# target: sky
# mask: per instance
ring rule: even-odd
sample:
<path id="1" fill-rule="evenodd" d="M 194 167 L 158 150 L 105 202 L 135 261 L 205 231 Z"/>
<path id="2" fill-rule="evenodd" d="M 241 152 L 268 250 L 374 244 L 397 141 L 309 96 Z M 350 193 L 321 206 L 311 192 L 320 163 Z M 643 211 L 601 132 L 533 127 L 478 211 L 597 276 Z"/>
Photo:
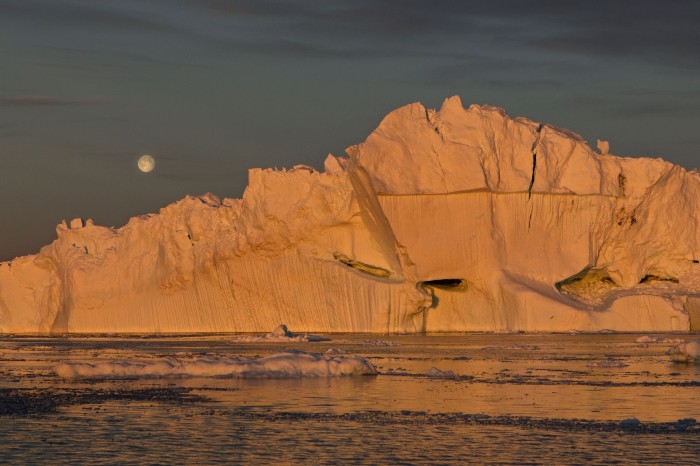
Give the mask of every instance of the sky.
<path id="1" fill-rule="evenodd" d="M 459 95 L 466 106 L 473 103 L 501 106 L 510 114 L 570 129 L 594 144 L 596 139 L 608 140 L 615 155 L 661 157 L 690 169 L 700 167 L 700 1 L 592 0 L 417 1 L 407 0 L 288 1 L 242 0 L 0 0 L 0 216 L 0 261 L 35 252 L 56 238 L 55 227 L 62 219 L 91 218 L 99 225 L 122 226 L 133 216 L 152 212 L 189 194 L 213 193 L 223 197 L 241 197 L 249 168 L 307 164 L 320 168 L 327 153 L 342 154 L 346 147 L 362 142 L 388 112 L 414 101 L 436 109 L 451 95 Z M 138 172 L 136 161 L 145 152 L 156 158 L 156 168 L 149 174 Z"/>

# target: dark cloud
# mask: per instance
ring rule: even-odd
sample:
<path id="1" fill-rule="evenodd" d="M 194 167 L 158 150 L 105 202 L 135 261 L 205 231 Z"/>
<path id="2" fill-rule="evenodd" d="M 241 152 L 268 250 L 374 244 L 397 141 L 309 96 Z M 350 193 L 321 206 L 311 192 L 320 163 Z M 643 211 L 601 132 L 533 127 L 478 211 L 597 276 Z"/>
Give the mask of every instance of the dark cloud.
<path id="1" fill-rule="evenodd" d="M 656 101 L 645 101 L 624 103 L 613 108 L 611 114 L 616 117 L 630 118 L 651 116 L 658 117 L 661 115 L 678 115 L 683 112 L 684 108 L 683 107 L 667 101 L 658 100 Z"/>
<path id="2" fill-rule="evenodd" d="M 599 109 L 601 117 L 615 120 L 642 117 L 665 118 L 680 118 L 691 117 L 698 114 L 696 108 L 698 99 L 688 92 L 635 89 L 620 91 L 613 99 L 603 95 L 588 95 L 578 94 L 570 96 L 567 100 L 573 105 Z"/>
<path id="3" fill-rule="evenodd" d="M 313 44 L 346 43 L 346 57 L 355 56 L 347 51 L 356 46 L 358 55 L 369 49 L 396 48 L 397 43 L 412 51 L 429 50 L 433 47 L 471 47 L 469 40 L 477 38 L 500 43 L 515 50 L 531 49 L 596 57 L 614 57 L 693 69 L 700 67 L 700 1 L 678 0 L 671 3 L 645 0 L 587 1 L 575 0 L 566 2 L 551 0 L 480 2 L 445 1 L 438 3 L 408 0 L 311 2 L 307 1 L 280 2 L 243 0 L 191 0 L 190 4 L 222 17 L 251 18 L 274 25 L 281 38 L 292 33 L 300 46 L 296 51 L 303 55 L 304 50 L 314 50 Z M 266 54 L 277 45 L 281 54 L 289 46 L 282 40 L 258 49 Z"/>
<path id="4" fill-rule="evenodd" d="M 59 23 L 87 27 L 119 29 L 141 29 L 150 30 L 168 28 L 161 23 L 153 21 L 125 10 L 119 10 L 112 8 L 105 2 L 74 2 L 43 0 L 5 0 L 0 3 L 0 18 L 7 20 L 20 19 L 49 24 Z"/>
<path id="5" fill-rule="evenodd" d="M 107 100 L 99 98 L 64 99 L 43 95 L 26 95 L 24 96 L 18 96 L 0 97 L 0 107 L 45 107 L 68 106 L 85 106 L 104 105 L 108 103 Z"/>
<path id="6" fill-rule="evenodd" d="M 439 38 L 448 35 L 470 36 L 477 32 L 479 25 L 471 22 L 460 2 L 444 2 L 439 8 L 416 1 L 351 1 L 315 2 L 300 1 L 280 3 L 265 1 L 252 1 L 190 0 L 190 4 L 225 19 L 253 21 L 266 33 L 265 47 L 259 49 L 266 54 L 273 50 L 277 53 L 284 53 L 291 41 L 298 45 L 296 52 L 302 55 L 305 51 L 320 48 L 337 49 L 343 52 L 339 57 L 353 58 L 360 54 L 381 55 L 404 54 L 408 51 L 415 52 L 428 51 L 440 42 Z M 439 49 L 432 49 L 436 53 L 445 53 Z"/>
<path id="7" fill-rule="evenodd" d="M 292 1 L 283 3 L 264 0 L 258 1 L 224 0 L 191 0 L 187 3 L 203 8 L 213 14 L 228 16 L 276 17 L 293 15 L 312 16 L 316 15 L 316 8 L 306 2 Z M 318 7 L 323 5 L 321 3 L 315 6 Z"/>
<path id="8" fill-rule="evenodd" d="M 551 78 L 526 78 L 522 79 L 505 77 L 503 78 L 488 78 L 480 80 L 484 85 L 497 88 L 509 87 L 518 88 L 525 88 L 529 89 L 538 88 L 544 88 L 549 89 L 562 87 L 564 83 L 562 80 Z"/>
<path id="9" fill-rule="evenodd" d="M 465 104 L 489 102 L 504 107 L 513 115 L 520 114 L 586 134 L 611 140 L 616 153 L 662 153 L 689 166 L 697 166 L 700 51 L 698 2 L 631 0 L 500 0 L 496 1 L 338 0 L 321 1 L 221 0 L 0 0 L 0 41 L 4 66 L 0 94 L 0 134 L 3 138 L 2 172 L 15 173 L 0 188 L 8 199 L 20 192 L 29 200 L 7 221 L 16 225 L 20 218 L 51 218 L 102 212 L 107 224 L 117 224 L 131 216 L 191 193 L 211 191 L 230 196 L 242 192 L 248 167 L 321 163 L 324 153 L 361 141 L 385 113 L 399 106 L 419 99 L 432 106 L 448 96 L 460 93 Z M 26 232 L 37 226 L 0 231 L 4 251 L 30 252 L 46 241 L 23 242 Z M 143 149 L 152 152 L 159 162 L 155 172 L 145 177 L 136 172 L 135 159 Z M 106 96 L 111 102 L 85 97 Z M 78 107 L 111 103 L 102 107 Z"/>
<path id="10" fill-rule="evenodd" d="M 528 45 L 545 50 L 596 57 L 609 57 L 654 63 L 688 69 L 697 69 L 700 65 L 700 2 L 689 0 L 678 0 L 670 3 L 644 0 L 618 0 L 614 1 L 569 1 L 565 2 L 547 1 L 521 2 L 514 1 L 491 2 L 476 13 L 488 16 L 497 16 L 501 18 L 522 19 L 539 24 L 538 30 L 532 32 Z"/>

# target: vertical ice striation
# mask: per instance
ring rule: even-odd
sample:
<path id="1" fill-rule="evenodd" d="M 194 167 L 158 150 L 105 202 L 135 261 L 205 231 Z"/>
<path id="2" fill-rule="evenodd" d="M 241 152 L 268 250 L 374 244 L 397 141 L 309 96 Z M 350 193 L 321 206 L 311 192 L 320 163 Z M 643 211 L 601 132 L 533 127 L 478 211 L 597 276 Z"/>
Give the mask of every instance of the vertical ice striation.
<path id="1" fill-rule="evenodd" d="M 700 175 L 659 159 L 621 158 L 609 154 L 606 144 L 598 155 L 573 132 L 521 118 L 511 118 L 500 108 L 473 105 L 464 110 L 458 97 L 451 97 L 438 112 L 413 103 L 389 114 L 365 142 L 347 149 L 347 157 L 328 156 L 323 173 L 302 165 L 288 170 L 252 169 L 243 199 L 220 199 L 210 194 L 182 199 L 154 214 L 135 217 L 120 229 L 108 228 L 78 219 L 57 226 L 58 238 L 36 254 L 0 264 L 0 332 L 190 332 L 267 331 L 282 321 L 301 332 L 538 331 L 602 330 L 655 331 L 700 329 L 700 216 Z"/>

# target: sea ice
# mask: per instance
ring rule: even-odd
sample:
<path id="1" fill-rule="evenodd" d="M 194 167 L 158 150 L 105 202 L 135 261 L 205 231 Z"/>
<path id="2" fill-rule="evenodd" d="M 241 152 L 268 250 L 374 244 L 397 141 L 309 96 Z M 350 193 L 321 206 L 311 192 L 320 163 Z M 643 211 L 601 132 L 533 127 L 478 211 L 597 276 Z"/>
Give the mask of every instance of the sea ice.
<path id="1" fill-rule="evenodd" d="M 171 358 L 153 361 L 130 361 L 95 363 L 63 363 L 55 366 L 54 370 L 59 377 L 71 379 L 78 378 L 96 379 L 115 378 L 205 377 L 264 378 L 288 378 L 374 375 L 378 373 L 371 363 L 360 356 L 325 354 L 289 350 L 258 358 L 238 356 L 222 357 L 208 356 L 190 360 Z"/>

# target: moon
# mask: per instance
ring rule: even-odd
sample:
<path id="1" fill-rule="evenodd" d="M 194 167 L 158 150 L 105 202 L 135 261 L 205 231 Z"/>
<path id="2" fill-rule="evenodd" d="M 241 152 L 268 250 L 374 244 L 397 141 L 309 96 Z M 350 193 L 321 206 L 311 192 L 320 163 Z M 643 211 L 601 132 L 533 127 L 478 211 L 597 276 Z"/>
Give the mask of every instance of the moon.
<path id="1" fill-rule="evenodd" d="M 140 171 L 146 173 L 150 172 L 154 169 L 155 165 L 155 159 L 150 155 L 145 154 L 141 156 L 138 160 L 137 164 Z"/>

